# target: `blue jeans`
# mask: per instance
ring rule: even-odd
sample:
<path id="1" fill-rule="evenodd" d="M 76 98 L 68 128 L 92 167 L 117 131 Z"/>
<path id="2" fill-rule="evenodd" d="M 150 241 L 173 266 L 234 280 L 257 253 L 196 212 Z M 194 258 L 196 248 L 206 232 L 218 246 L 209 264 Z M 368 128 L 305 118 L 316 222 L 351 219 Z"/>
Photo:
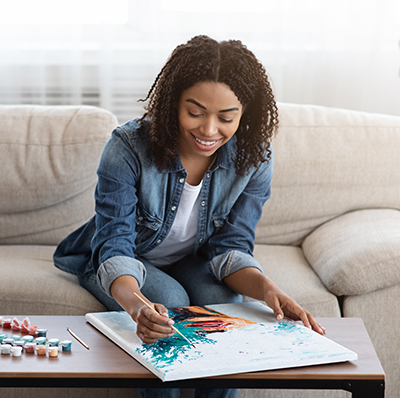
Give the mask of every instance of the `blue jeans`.
<path id="1" fill-rule="evenodd" d="M 215 304 L 242 302 L 242 296 L 235 292 L 215 278 L 210 267 L 209 263 L 191 255 L 171 265 L 158 268 L 143 258 L 138 259 L 145 265 L 147 273 L 145 281 L 141 291 L 146 298 L 155 303 L 160 303 L 169 308 L 193 305 L 201 306 Z M 93 271 L 89 270 L 84 277 L 78 277 L 80 284 L 91 293 L 110 311 L 122 311 L 122 307 L 102 290 L 97 283 L 96 277 Z M 237 389 L 216 389 L 198 388 L 195 392 L 195 398 L 237 398 Z M 139 398 L 179 398 L 180 393 L 179 389 L 138 389 Z"/>

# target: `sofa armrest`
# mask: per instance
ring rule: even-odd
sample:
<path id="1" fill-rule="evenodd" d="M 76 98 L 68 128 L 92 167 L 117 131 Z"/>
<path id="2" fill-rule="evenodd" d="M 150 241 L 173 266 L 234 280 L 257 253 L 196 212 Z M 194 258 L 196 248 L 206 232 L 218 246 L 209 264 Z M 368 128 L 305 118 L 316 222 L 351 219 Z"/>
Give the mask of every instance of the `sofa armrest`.
<path id="1" fill-rule="evenodd" d="M 339 296 L 346 295 L 360 295 L 400 283 L 400 211 L 391 209 L 377 209 L 356 211 L 342 215 L 324 224 L 311 233 L 304 241 L 302 245 L 305 257 L 327 288 L 333 293 Z"/>

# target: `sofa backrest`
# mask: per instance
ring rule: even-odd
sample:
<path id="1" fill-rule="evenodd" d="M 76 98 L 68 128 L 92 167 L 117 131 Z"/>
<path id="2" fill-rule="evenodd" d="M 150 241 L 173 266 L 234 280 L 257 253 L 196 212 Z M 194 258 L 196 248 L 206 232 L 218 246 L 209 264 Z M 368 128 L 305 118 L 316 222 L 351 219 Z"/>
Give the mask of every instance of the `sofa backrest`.
<path id="1" fill-rule="evenodd" d="M 97 179 L 96 171 L 102 150 L 113 129 L 117 124 L 116 116 L 105 110 L 88 106 L 46 106 L 19 105 L 15 106 L 0 106 L 0 152 L 1 160 L 0 183 L 0 244 L 39 244 L 50 245 L 57 244 L 70 232 L 89 219 L 94 213 L 94 190 Z"/>
<path id="2" fill-rule="evenodd" d="M 280 125 L 278 133 L 272 142 L 274 153 L 274 171 L 272 183 L 272 196 L 265 205 L 263 215 L 256 229 L 256 243 L 288 245 L 299 245 L 306 236 L 320 225 L 342 214 L 356 210 L 375 208 L 385 208 L 400 209 L 400 117 L 316 106 L 279 103 L 278 107 L 280 112 Z"/>

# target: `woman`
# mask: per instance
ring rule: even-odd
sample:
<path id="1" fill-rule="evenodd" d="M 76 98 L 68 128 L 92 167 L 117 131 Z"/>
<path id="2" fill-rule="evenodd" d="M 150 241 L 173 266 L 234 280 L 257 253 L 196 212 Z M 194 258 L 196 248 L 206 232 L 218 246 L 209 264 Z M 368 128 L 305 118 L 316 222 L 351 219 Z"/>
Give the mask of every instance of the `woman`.
<path id="1" fill-rule="evenodd" d="M 98 182 L 96 190 L 96 215 L 86 224 L 66 238 L 59 246 L 54 256 L 55 266 L 78 275 L 80 283 L 110 310 L 125 309 L 137 323 L 137 335 L 148 344 L 172 335 L 172 320 L 168 318 L 167 307 L 238 302 L 246 295 L 266 302 L 273 310 L 278 321 L 285 316 L 298 320 L 322 334 L 324 330 L 311 315 L 281 291 L 262 271 L 261 267 L 252 255 L 256 225 L 261 216 L 264 203 L 269 198 L 272 174 L 273 154 L 270 142 L 277 128 L 278 114 L 276 103 L 264 68 L 252 53 L 239 41 L 217 42 L 205 36 L 199 36 L 177 47 L 157 77 L 147 96 L 148 104 L 144 116 L 116 128 L 104 149 L 98 170 Z M 160 315 L 153 313 L 134 294 L 146 299 Z M 217 394 L 236 394 L 225 390 Z M 216 390 L 209 390 L 210 397 Z"/>

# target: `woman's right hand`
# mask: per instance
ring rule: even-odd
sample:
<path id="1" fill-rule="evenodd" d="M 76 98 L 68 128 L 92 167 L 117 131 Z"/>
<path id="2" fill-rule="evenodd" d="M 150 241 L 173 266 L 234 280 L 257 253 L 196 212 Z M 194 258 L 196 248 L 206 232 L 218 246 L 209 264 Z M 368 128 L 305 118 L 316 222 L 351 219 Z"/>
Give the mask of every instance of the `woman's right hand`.
<path id="1" fill-rule="evenodd" d="M 171 336 L 175 333 L 170 326 L 174 324 L 173 320 L 168 317 L 168 310 L 161 304 L 153 304 L 143 296 L 140 292 L 139 286 L 136 279 L 129 275 L 124 275 L 119 277 L 112 283 L 110 291 L 112 296 L 131 317 L 137 324 L 137 336 L 145 343 L 153 343 L 162 338 L 166 338 Z M 140 298 L 147 302 L 155 311 L 155 312 L 143 303 Z M 139 299 L 136 295 L 140 297 Z"/>
<path id="2" fill-rule="evenodd" d="M 139 338 L 145 343 L 153 343 L 160 339 L 170 337 L 175 334 L 170 326 L 174 324 L 173 320 L 168 317 L 168 310 L 161 304 L 154 304 L 149 302 L 145 299 L 156 312 L 153 311 L 149 308 L 137 298 L 136 299 L 138 302 L 137 309 L 134 314 L 131 314 L 132 318 L 137 322 L 137 330 L 136 332 Z"/>

